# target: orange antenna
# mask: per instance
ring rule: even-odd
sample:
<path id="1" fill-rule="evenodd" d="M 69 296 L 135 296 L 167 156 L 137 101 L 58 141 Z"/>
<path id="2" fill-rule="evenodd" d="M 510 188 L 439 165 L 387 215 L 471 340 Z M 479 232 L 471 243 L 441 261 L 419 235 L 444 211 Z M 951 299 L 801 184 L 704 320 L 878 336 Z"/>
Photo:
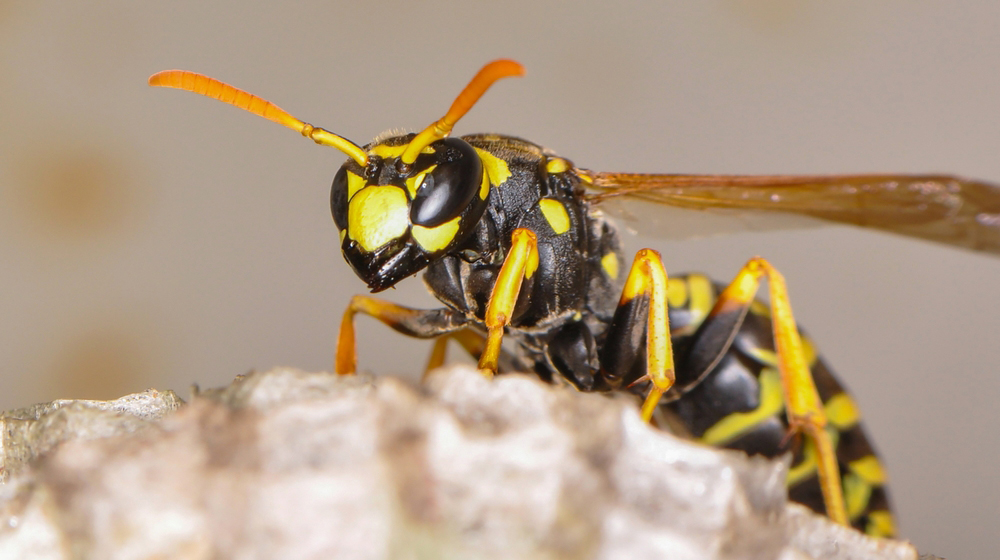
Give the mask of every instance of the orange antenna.
<path id="1" fill-rule="evenodd" d="M 476 75 L 454 101 L 447 113 L 440 119 L 419 133 L 408 145 L 401 158 L 404 164 L 412 164 L 421 151 L 430 144 L 449 135 L 455 123 L 468 112 L 489 87 L 499 80 L 506 77 L 521 76 L 525 73 L 522 65 L 515 61 L 507 59 L 499 59 L 486 64 Z"/>
<path id="2" fill-rule="evenodd" d="M 333 147 L 343 152 L 361 166 L 366 167 L 368 163 L 368 156 L 361 147 L 338 135 L 300 120 L 268 101 L 215 79 L 201 74 L 179 70 L 169 70 L 156 73 L 150 77 L 148 82 L 150 86 L 181 89 L 206 96 L 232 105 L 297 131 L 319 144 Z"/>

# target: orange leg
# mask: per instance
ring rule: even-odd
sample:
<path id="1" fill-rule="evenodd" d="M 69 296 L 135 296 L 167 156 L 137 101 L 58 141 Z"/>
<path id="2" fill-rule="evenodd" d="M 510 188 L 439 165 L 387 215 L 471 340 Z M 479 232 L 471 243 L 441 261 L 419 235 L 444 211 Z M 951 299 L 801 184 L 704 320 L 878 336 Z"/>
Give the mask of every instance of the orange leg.
<path id="1" fill-rule="evenodd" d="M 486 339 L 477 332 L 467 329 L 463 329 L 455 332 L 440 336 L 435 341 L 424 372 L 424 379 L 429 372 L 443 365 L 445 361 L 447 350 L 447 344 L 450 339 L 453 339 L 461 345 L 470 355 L 477 359 L 484 352 Z"/>
<path id="2" fill-rule="evenodd" d="M 848 521 L 835 449 L 829 434 L 826 430 L 827 418 L 810 371 L 790 305 L 786 284 L 782 275 L 763 258 L 755 257 L 744 266 L 733 281 L 720 295 L 709 316 L 717 316 L 729 313 L 745 314 L 758 291 L 762 275 L 768 278 L 771 311 L 775 345 L 789 424 L 793 433 L 803 433 L 815 443 L 818 456 L 818 472 L 828 516 L 837 523 L 847 525 Z"/>
<path id="3" fill-rule="evenodd" d="M 513 311 L 520 292 L 523 279 L 530 279 L 537 268 L 539 259 L 535 234 L 528 229 L 518 228 L 512 233 L 512 245 L 506 256 L 489 299 L 485 316 L 485 324 L 488 330 L 486 345 L 480 358 L 479 368 L 488 378 L 496 372 L 504 329 L 510 322 Z"/>
<path id="4" fill-rule="evenodd" d="M 435 309 L 429 310 L 413 309 L 365 295 L 356 295 L 352 299 L 343 316 L 335 356 L 335 372 L 341 376 L 356 373 L 357 357 L 354 322 L 354 316 L 358 313 L 370 315 L 397 331 L 409 336 L 420 338 L 431 338 L 445 335 L 464 328 L 466 321 L 464 317 L 448 309 Z"/>

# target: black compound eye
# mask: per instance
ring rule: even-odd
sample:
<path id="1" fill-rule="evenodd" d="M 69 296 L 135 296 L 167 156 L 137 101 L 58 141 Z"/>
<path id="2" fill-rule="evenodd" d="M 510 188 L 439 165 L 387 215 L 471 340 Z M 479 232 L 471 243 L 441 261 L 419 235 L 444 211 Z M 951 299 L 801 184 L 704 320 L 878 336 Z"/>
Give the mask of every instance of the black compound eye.
<path id="1" fill-rule="evenodd" d="M 347 170 L 346 165 L 341 167 L 335 176 L 332 185 L 330 201 L 331 205 L 331 209 L 334 221 L 339 230 L 343 230 L 347 227 L 348 199 L 348 187 Z"/>
<path id="2" fill-rule="evenodd" d="M 470 206 L 482 185 L 482 161 L 470 144 L 458 138 L 448 138 L 434 143 L 437 166 L 427 174 L 418 188 L 411 204 L 410 216 L 412 224 L 426 227 L 435 227 L 457 217 Z"/>

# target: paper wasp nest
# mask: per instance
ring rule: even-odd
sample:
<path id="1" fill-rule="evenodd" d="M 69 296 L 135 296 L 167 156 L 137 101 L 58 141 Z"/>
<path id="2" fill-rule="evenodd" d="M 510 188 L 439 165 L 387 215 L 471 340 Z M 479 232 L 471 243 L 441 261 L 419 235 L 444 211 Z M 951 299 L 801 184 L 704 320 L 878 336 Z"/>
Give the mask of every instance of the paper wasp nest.
<path id="1" fill-rule="evenodd" d="M 634 408 L 623 400 L 551 387 L 527 376 L 502 376 L 491 382 L 466 367 L 436 371 L 426 385 L 416 388 L 392 378 L 342 377 L 284 369 L 242 376 L 226 388 L 201 392 L 183 407 L 171 392 L 149 392 L 106 403 L 62 401 L 3 414 L 2 472 L 7 481 L 0 488 L 0 558 L 39 559 L 240 558 L 335 559 L 572 559 L 576 558 L 683 559 L 916 559 L 914 548 L 902 542 L 870 539 L 785 502 L 785 465 L 688 443 L 643 425 Z"/>

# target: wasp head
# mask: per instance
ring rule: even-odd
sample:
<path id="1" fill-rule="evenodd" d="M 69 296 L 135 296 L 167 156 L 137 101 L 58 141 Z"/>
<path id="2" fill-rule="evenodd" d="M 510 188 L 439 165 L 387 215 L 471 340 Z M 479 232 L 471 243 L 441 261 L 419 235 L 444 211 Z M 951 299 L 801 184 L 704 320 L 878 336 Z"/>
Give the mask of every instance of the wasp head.
<path id="1" fill-rule="evenodd" d="M 447 138 L 433 142 L 421 150 L 412 163 L 406 164 L 401 157 L 414 135 L 410 134 L 378 141 L 364 148 L 368 155 L 368 165 L 363 168 L 354 160 L 348 160 L 335 175 L 331 192 L 331 208 L 334 220 L 340 231 L 344 258 L 373 292 L 384 290 L 402 279 L 418 272 L 433 260 L 451 250 L 467 238 L 484 212 L 489 192 L 489 184 L 480 156 L 470 144 L 459 138 Z"/>

